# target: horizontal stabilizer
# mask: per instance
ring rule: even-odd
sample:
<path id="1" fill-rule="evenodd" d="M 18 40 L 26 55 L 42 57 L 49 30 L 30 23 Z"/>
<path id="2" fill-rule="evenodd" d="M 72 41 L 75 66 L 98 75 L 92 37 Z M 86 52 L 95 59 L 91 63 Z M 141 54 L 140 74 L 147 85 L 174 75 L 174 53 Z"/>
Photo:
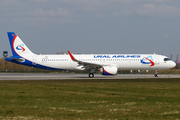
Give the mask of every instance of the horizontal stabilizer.
<path id="1" fill-rule="evenodd" d="M 19 62 L 24 62 L 25 60 L 25 59 L 18 56 L 8 56 L 10 57 L 6 57 L 11 59 L 14 60 L 15 60 Z"/>

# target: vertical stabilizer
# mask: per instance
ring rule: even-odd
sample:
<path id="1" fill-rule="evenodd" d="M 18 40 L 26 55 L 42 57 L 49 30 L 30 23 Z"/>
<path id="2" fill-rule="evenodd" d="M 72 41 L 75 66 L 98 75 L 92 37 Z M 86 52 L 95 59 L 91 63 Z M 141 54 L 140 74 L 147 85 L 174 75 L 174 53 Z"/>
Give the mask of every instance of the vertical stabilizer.
<path id="1" fill-rule="evenodd" d="M 19 57 L 17 56 L 21 57 L 25 55 L 29 55 L 28 54 L 32 55 L 33 54 L 29 49 L 17 35 L 18 34 L 16 34 L 13 32 L 9 32 L 7 33 L 8 35 L 10 44 L 13 56 Z"/>

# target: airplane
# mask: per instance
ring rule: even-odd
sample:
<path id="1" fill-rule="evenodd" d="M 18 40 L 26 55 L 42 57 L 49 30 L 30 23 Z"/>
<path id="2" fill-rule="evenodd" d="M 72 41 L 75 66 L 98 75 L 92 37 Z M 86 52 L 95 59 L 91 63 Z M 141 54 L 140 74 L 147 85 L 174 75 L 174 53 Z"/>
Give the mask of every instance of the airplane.
<path id="1" fill-rule="evenodd" d="M 73 54 L 69 51 L 68 50 L 68 54 L 60 54 L 51 55 L 45 54 L 43 55 L 39 54 L 39 55 L 32 52 L 31 51 L 18 36 L 16 33 L 12 32 L 7 32 L 9 39 L 10 45 L 12 52 L 12 56 L 8 56 L 4 58 L 6 59 L 4 60 L 19 64 L 37 68 L 53 70 L 69 70 L 74 71 L 78 70 L 83 71 L 88 71 L 89 73 L 89 78 L 93 78 L 95 72 L 99 72 L 103 75 L 117 75 L 118 70 L 155 70 L 155 72 L 154 76 L 158 78 L 158 75 L 157 70 L 161 70 L 168 69 L 175 67 L 176 63 L 171 60 L 167 57 L 163 55 L 151 54 Z"/>

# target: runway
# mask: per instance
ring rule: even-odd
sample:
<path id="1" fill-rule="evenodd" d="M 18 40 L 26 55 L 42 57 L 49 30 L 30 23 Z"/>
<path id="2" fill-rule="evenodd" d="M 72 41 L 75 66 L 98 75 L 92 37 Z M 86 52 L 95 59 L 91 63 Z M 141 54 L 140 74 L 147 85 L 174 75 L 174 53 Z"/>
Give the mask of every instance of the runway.
<path id="1" fill-rule="evenodd" d="M 136 79 L 151 78 L 155 78 L 153 74 L 119 74 L 115 76 L 104 76 L 100 74 L 96 74 L 95 73 L 94 78 L 90 78 L 89 79 L 88 74 L 69 74 L 53 73 L 0 73 L 0 80 L 73 80 L 90 79 Z M 180 75 L 168 74 L 160 74 L 158 78 L 180 78 Z"/>

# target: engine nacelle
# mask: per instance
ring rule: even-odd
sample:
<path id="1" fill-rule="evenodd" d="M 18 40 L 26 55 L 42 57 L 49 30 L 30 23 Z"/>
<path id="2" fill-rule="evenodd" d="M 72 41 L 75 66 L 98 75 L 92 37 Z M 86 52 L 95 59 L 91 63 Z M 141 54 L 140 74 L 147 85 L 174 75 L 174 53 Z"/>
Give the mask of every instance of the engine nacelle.
<path id="1" fill-rule="evenodd" d="M 100 73 L 103 75 L 117 75 L 118 68 L 116 67 L 118 66 L 105 66 L 102 68 L 100 68 Z"/>

